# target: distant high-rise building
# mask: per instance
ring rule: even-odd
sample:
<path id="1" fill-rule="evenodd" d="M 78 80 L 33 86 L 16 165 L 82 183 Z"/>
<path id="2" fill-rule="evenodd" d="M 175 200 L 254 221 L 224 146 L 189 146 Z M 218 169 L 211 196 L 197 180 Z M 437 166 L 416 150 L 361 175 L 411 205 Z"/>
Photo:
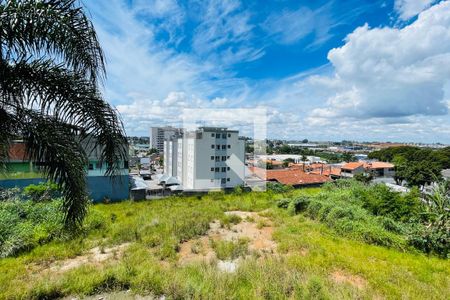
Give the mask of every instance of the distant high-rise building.
<path id="1" fill-rule="evenodd" d="M 192 132 L 185 132 L 183 137 L 172 136 L 164 142 L 164 173 L 171 177 L 175 177 L 181 184 L 184 190 L 204 190 L 220 188 L 231 188 L 244 184 L 244 177 L 245 141 L 239 138 L 239 132 L 235 130 L 228 130 L 227 128 L 215 127 L 202 127 Z"/>
<path id="2" fill-rule="evenodd" d="M 171 137 L 176 136 L 182 134 L 182 129 L 169 126 L 165 126 L 167 127 L 151 127 L 150 132 L 150 148 L 154 148 L 158 150 L 161 154 L 162 153 L 164 152 L 164 142 L 166 139 L 170 139 Z"/>

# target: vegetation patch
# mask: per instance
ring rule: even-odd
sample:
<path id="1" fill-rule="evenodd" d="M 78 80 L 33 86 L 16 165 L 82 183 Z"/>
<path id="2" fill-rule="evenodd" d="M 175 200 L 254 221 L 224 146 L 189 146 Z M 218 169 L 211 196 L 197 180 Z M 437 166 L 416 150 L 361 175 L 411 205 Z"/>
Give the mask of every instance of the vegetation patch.
<path id="1" fill-rule="evenodd" d="M 360 214 L 346 210 L 335 212 L 326 208 L 314 218 L 309 217 L 307 210 L 288 201 L 286 209 L 277 207 L 281 199 L 298 199 L 323 201 L 321 194 L 332 193 L 335 202 L 345 201 L 366 211 L 374 222 L 389 232 L 405 237 L 404 222 L 382 215 L 374 215 L 363 207 L 364 199 L 355 199 L 349 189 L 361 189 L 351 183 L 337 183 L 343 187 L 340 194 L 331 187 L 295 190 L 279 194 L 273 192 L 224 194 L 222 200 L 214 199 L 215 195 L 204 195 L 200 201 L 197 197 L 170 197 L 160 200 L 92 205 L 79 234 L 63 239 L 57 234 L 53 239 L 11 256 L 0 259 L 0 299 L 40 299 L 90 296 L 98 299 L 99 295 L 122 295 L 120 291 L 130 290 L 129 294 L 174 299 L 208 299 L 212 297 L 219 299 L 235 298 L 242 299 L 318 299 L 335 298 L 346 299 L 397 298 L 420 299 L 448 299 L 450 287 L 450 261 L 433 256 L 371 244 L 348 233 L 344 234 L 329 225 L 330 219 L 345 216 L 359 222 Z M 237 214 L 242 220 L 237 224 L 230 223 L 230 228 L 221 227 L 220 220 L 229 214 Z M 66 262 L 88 257 L 87 261 L 61 271 Z M 52 203 L 28 201 L 33 206 Z M 97 260 L 92 257 L 93 251 L 103 259 Z M 115 246 L 124 244 L 128 246 L 115 250 Z M 436 225 L 443 221 L 436 216 Z M 216 251 L 226 261 L 219 260 Z"/>

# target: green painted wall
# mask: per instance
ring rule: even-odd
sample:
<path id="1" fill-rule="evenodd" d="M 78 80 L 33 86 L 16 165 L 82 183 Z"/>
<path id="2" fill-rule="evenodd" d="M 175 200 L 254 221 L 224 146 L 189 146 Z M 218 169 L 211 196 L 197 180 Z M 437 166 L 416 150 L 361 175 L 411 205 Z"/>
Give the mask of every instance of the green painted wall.
<path id="1" fill-rule="evenodd" d="M 9 162 L 8 164 L 7 162 L 7 167 L 10 172 L 30 172 L 30 163 L 28 162 Z"/>

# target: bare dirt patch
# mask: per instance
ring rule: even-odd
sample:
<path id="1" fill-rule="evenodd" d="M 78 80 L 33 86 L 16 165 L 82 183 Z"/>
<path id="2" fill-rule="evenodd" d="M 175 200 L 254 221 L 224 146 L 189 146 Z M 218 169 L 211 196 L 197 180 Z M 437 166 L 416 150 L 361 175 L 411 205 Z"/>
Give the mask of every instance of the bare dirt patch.
<path id="1" fill-rule="evenodd" d="M 65 272 L 78 267 L 89 264 L 97 265 L 102 263 L 110 259 L 118 259 L 122 256 L 123 252 L 129 245 L 129 243 L 125 243 L 120 245 L 108 248 L 98 247 L 93 248 L 83 255 L 61 261 L 57 261 L 51 264 L 46 270 L 53 272 Z"/>
<path id="2" fill-rule="evenodd" d="M 226 215 L 234 215 L 239 216 L 242 220 L 237 224 L 230 224 L 229 227 L 222 225 L 218 219 L 210 223 L 210 228 L 204 237 L 197 239 L 191 240 L 181 244 L 179 254 L 181 264 L 201 261 L 210 262 L 217 257 L 211 246 L 210 240 L 219 241 L 217 240 L 232 241 L 237 241 L 241 239 L 245 239 L 249 240 L 248 249 L 251 253 L 257 253 L 261 255 L 276 253 L 276 243 L 272 240 L 273 226 L 272 222 L 268 218 L 261 216 L 256 212 L 234 211 L 225 212 Z"/>
<path id="3" fill-rule="evenodd" d="M 335 282 L 340 284 L 347 283 L 359 289 L 364 289 L 367 285 L 367 281 L 363 278 L 361 276 L 350 274 L 342 270 L 335 270 L 331 275 L 331 279 Z"/>

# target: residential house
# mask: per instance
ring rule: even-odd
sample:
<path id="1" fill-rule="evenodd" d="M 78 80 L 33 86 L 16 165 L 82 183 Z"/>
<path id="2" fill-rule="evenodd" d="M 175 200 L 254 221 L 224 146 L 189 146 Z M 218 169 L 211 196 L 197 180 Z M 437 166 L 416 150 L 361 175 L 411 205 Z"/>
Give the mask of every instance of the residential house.
<path id="1" fill-rule="evenodd" d="M 106 198 L 113 200 L 119 200 L 128 199 L 129 191 L 128 160 L 119 162 L 121 167 L 120 174 L 113 180 L 105 174 L 107 169 L 106 164 L 100 161 L 101 151 L 101 147 L 94 147 L 94 143 L 90 142 L 82 145 L 88 157 L 88 163 L 86 166 L 86 177 L 88 192 L 93 201 L 98 202 L 102 201 Z M 26 151 L 26 145 L 22 142 L 17 142 L 12 144 L 9 150 L 9 160 L 7 164 L 8 173 L 0 181 L 0 188 L 9 188 L 18 187 L 22 188 L 32 184 L 37 184 L 45 180 L 40 172 L 40 165 L 32 160 L 29 160 Z"/>
<path id="2" fill-rule="evenodd" d="M 285 185 L 289 185 L 295 188 L 304 187 L 319 186 L 327 182 L 333 181 L 330 177 L 324 175 L 307 173 L 300 169 L 291 169 L 271 170 L 267 170 L 255 167 L 250 167 L 251 172 L 252 172 L 259 178 L 268 182 L 277 182 Z"/>
<path id="3" fill-rule="evenodd" d="M 385 162 L 369 162 L 365 164 L 364 163 L 364 167 L 366 171 L 366 172 L 371 174 L 375 177 L 393 177 L 395 174 L 395 167 L 393 164 Z"/>
<path id="4" fill-rule="evenodd" d="M 352 177 L 355 175 L 360 174 L 365 172 L 364 163 L 360 162 L 351 162 L 344 164 L 341 168 L 341 176 L 344 177 Z"/>

